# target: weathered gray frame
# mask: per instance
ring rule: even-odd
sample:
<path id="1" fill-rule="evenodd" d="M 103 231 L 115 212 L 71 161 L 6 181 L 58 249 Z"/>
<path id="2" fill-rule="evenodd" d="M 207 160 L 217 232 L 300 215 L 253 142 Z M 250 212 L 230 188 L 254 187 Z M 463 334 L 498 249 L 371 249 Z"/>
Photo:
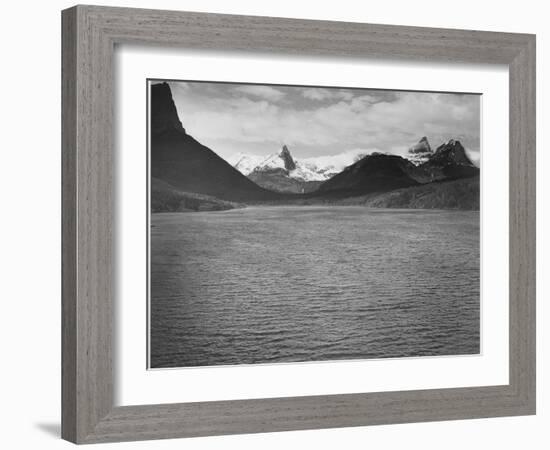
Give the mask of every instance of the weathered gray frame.
<path id="1" fill-rule="evenodd" d="M 76 6 L 62 12 L 62 122 L 63 225 L 62 342 L 62 437 L 76 443 L 85 443 L 246 433 L 533 414 L 535 410 L 535 39 L 533 35 L 320 21 L 88 6 Z M 510 94 L 510 332 L 509 385 L 498 386 L 212 402 L 114 407 L 112 358 L 113 314 L 113 52 L 116 43 L 137 43 L 190 48 L 358 58 L 373 57 L 435 61 L 506 64 L 509 68 Z"/>

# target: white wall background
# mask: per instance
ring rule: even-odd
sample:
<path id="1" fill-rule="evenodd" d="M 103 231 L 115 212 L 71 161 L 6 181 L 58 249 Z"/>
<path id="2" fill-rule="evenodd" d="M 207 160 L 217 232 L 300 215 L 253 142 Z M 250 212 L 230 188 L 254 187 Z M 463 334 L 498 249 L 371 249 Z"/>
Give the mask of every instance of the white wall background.
<path id="1" fill-rule="evenodd" d="M 69 444 L 59 439 L 60 389 L 60 10 L 74 4 L 65 0 L 4 2 L 0 22 L 2 67 L 0 71 L 0 150 L 0 187 L 2 219 L 0 223 L 0 281 L 2 310 L 0 328 L 2 367 L 0 374 L 0 413 L 3 425 L 0 440 L 2 448 L 69 448 Z M 331 2 L 284 0 L 187 0 L 129 1 L 120 0 L 98 2 L 109 5 L 321 19 L 533 33 L 537 33 L 538 223 L 538 416 L 310 431 L 120 444 L 116 448 L 180 448 L 185 445 L 187 449 L 326 448 L 354 448 L 461 449 L 465 448 L 532 449 L 549 448 L 550 394 L 547 383 L 547 372 L 550 353 L 545 342 L 549 340 L 550 310 L 542 301 L 550 299 L 550 239 L 542 231 L 550 229 L 550 181 L 542 169 L 550 163 L 548 131 L 550 96 L 547 84 L 550 80 L 549 51 L 550 34 L 544 2 L 532 0 L 518 2 L 466 0 L 451 3 L 434 0 L 361 2 L 350 0 Z"/>

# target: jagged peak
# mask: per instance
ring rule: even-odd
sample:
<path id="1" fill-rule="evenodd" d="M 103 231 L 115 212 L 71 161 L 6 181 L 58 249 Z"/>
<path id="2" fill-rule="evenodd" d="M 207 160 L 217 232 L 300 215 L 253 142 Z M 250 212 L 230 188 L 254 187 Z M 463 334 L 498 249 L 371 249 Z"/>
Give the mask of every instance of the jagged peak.
<path id="1" fill-rule="evenodd" d="M 459 140 L 451 138 L 447 141 L 438 147 L 431 159 L 438 161 L 444 160 L 458 164 L 474 166 L 473 162 L 471 161 L 466 152 L 465 149 Z"/>
<path id="2" fill-rule="evenodd" d="M 280 154 L 279 152 L 279 157 L 284 160 L 284 165 L 286 170 L 291 171 L 295 169 L 296 168 L 296 164 L 287 146 L 288 145 L 283 145 Z"/>
<path id="3" fill-rule="evenodd" d="M 408 152 L 412 154 L 419 153 L 432 153 L 432 149 L 426 136 L 423 136 L 417 143 L 409 148 Z"/>
<path id="4" fill-rule="evenodd" d="M 166 131 L 175 130 L 185 133 L 185 130 L 178 116 L 177 110 L 174 102 L 172 92 L 170 86 L 167 82 L 160 83 L 151 85 L 150 94 L 151 92 L 151 108 L 150 112 L 151 122 L 151 133 L 161 133 Z"/>
<path id="5" fill-rule="evenodd" d="M 452 138 L 447 141 L 446 145 L 450 145 L 454 146 L 456 144 L 460 144 L 460 141 L 456 140 Z"/>
<path id="6" fill-rule="evenodd" d="M 460 151 L 464 151 L 464 148 L 461 143 L 458 139 L 457 139 L 452 138 L 440 145 L 436 150 L 436 152 L 445 151 L 455 149 Z"/>

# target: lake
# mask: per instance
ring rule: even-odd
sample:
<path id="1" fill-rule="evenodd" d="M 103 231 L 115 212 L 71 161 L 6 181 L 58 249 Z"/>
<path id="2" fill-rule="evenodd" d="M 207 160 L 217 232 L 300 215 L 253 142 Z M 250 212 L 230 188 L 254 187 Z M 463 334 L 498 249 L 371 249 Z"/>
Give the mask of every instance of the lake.
<path id="1" fill-rule="evenodd" d="M 253 207 L 217 212 L 151 214 L 150 335 L 150 364 L 152 368 L 426 356 L 476 354 L 480 352 L 480 212 L 375 209 L 331 206 Z"/>

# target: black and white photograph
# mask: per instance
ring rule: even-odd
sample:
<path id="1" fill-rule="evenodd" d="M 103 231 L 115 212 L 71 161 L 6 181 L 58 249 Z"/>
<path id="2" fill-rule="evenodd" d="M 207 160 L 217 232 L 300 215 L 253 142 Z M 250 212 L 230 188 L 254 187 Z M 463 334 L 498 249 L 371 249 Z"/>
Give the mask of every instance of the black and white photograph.
<path id="1" fill-rule="evenodd" d="M 480 355 L 480 236 L 481 94 L 477 93 L 388 90 L 346 87 L 277 85 L 200 81 L 147 79 L 148 106 L 148 326 L 148 365 L 150 369 L 469 355 Z"/>

